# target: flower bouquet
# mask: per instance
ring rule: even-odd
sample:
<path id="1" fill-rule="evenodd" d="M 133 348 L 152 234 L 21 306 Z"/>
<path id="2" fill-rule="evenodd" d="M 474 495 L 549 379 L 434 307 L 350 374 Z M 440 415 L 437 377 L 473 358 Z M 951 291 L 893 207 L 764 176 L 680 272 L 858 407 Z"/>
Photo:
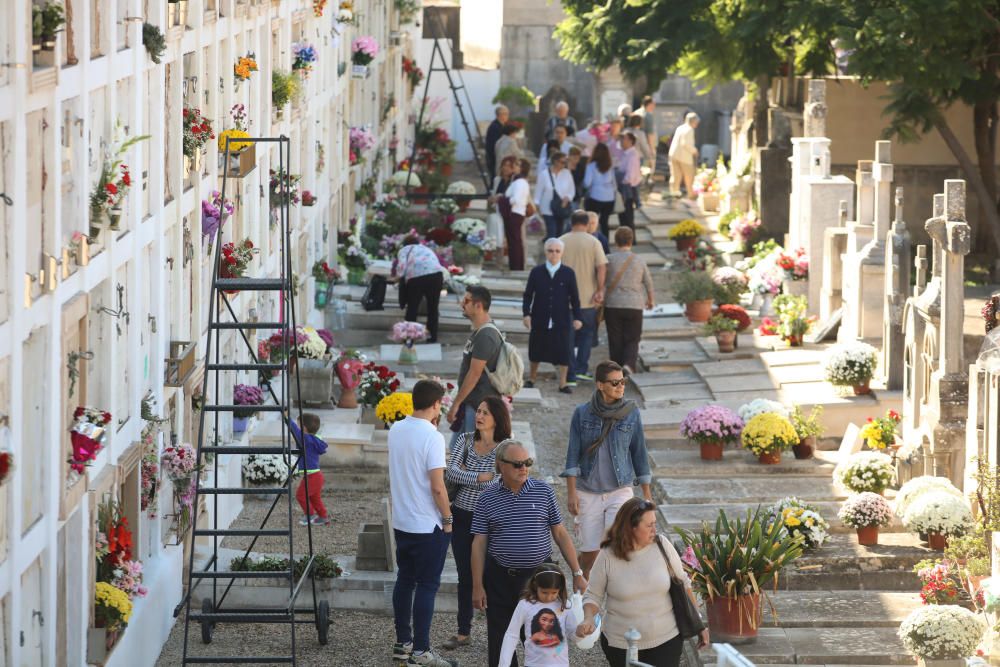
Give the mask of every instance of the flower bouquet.
<path id="1" fill-rule="evenodd" d="M 901 485 L 895 496 L 894 503 L 896 514 L 901 517 L 905 515 L 910 505 L 921 496 L 929 492 L 943 492 L 959 498 L 964 498 L 962 491 L 955 487 L 948 478 L 927 475 L 912 478 Z"/>
<path id="2" fill-rule="evenodd" d="M 690 411 L 685 417 L 680 426 L 680 431 L 683 436 L 698 443 L 700 447 L 700 455 L 703 460 L 721 460 L 724 446 L 728 443 L 736 442 L 745 423 L 736 413 L 720 405 L 710 404 Z"/>
<path id="3" fill-rule="evenodd" d="M 784 279 L 784 272 L 777 264 L 777 253 L 771 253 L 759 260 L 747 271 L 748 281 L 748 287 L 751 292 L 762 295 L 775 295 L 779 293 Z"/>
<path id="4" fill-rule="evenodd" d="M 787 281 L 803 281 L 808 278 L 809 268 L 809 258 L 804 248 L 798 248 L 793 253 L 780 252 L 777 259 L 777 263 L 780 268 L 785 271 Z"/>
<path id="5" fill-rule="evenodd" d="M 234 75 L 237 83 L 250 79 L 252 73 L 259 70 L 258 64 L 255 59 L 255 55 L 250 51 L 244 56 L 239 57 L 234 65 Z"/>
<path id="6" fill-rule="evenodd" d="M 97 581 L 112 582 L 116 569 L 132 558 L 133 537 L 127 521 L 118 502 L 110 499 L 99 504 L 97 508 L 97 533 L 95 546 L 96 566 Z"/>
<path id="7" fill-rule="evenodd" d="M 316 308 L 325 308 L 327 301 L 330 287 L 338 283 L 341 277 L 338 269 L 330 266 L 326 260 L 317 260 L 313 265 L 311 273 L 315 281 L 315 291 L 314 300 Z"/>
<path id="8" fill-rule="evenodd" d="M 235 433 L 244 431 L 246 427 L 246 421 L 257 413 L 256 407 L 262 405 L 264 401 L 264 395 L 262 390 L 254 385 L 238 384 L 234 386 L 233 395 L 233 400 L 235 405 L 248 406 L 244 409 L 234 410 L 233 429 Z M 238 420 L 242 422 L 239 429 L 237 423 Z"/>
<path id="9" fill-rule="evenodd" d="M 849 527 L 856 529 L 859 542 L 863 547 L 878 544 L 878 528 L 888 526 L 892 519 L 892 511 L 889 504 L 881 494 L 865 491 L 849 497 L 843 504 L 838 513 L 838 517 Z"/>
<path id="10" fill-rule="evenodd" d="M 246 456 L 242 465 L 242 471 L 245 481 L 251 486 L 266 486 L 270 485 L 279 486 L 283 485 L 289 474 L 289 467 L 281 454 L 251 454 Z"/>
<path id="11" fill-rule="evenodd" d="M 721 305 L 726 304 L 738 304 L 743 293 L 747 291 L 747 279 L 744 273 L 732 267 L 722 266 L 713 270 L 711 274 L 712 279 L 716 286 L 715 301 Z"/>
<path id="12" fill-rule="evenodd" d="M 924 605 L 915 609 L 904 619 L 898 630 L 898 635 L 907 651 L 925 660 L 955 660 L 954 665 L 965 665 L 965 659 L 974 654 L 987 629 L 987 625 L 980 615 L 957 605 Z"/>
<path id="13" fill-rule="evenodd" d="M 417 362 L 417 354 L 414 348 L 414 343 L 426 339 L 428 335 L 428 331 L 424 325 L 416 322 L 405 321 L 401 321 L 394 324 L 390 338 L 394 341 L 402 344 L 399 357 L 399 363 L 413 364 Z"/>
<path id="14" fill-rule="evenodd" d="M 418 67 L 415 60 L 409 58 L 404 55 L 402 58 L 402 69 L 404 74 L 407 78 L 411 91 L 424 80 L 424 73 L 422 69 Z"/>
<path id="15" fill-rule="evenodd" d="M 802 345 L 804 336 L 810 330 L 815 319 L 807 316 L 807 297 L 782 294 L 775 298 L 773 304 L 778 317 L 778 334 L 793 347 Z"/>
<path id="16" fill-rule="evenodd" d="M 165 448 L 161 458 L 161 468 L 174 489 L 176 529 L 179 540 L 190 524 L 196 488 L 197 476 L 200 471 L 197 461 L 197 454 L 194 448 L 189 444 L 185 443 Z"/>
<path id="17" fill-rule="evenodd" d="M 354 390 L 359 386 L 365 367 L 365 361 L 361 354 L 354 350 L 345 350 L 340 356 L 334 367 L 335 372 L 342 387 L 340 398 L 338 402 L 338 407 L 345 408 L 357 408 L 357 398 Z"/>
<path id="18" fill-rule="evenodd" d="M 729 235 L 730 239 L 739 243 L 743 248 L 747 248 L 756 236 L 762 223 L 757 213 L 751 210 L 744 214 L 738 216 L 730 222 L 729 231 Z"/>
<path id="19" fill-rule="evenodd" d="M 878 354 L 876 349 L 867 343 L 857 341 L 833 346 L 827 351 L 824 361 L 824 369 L 827 381 L 836 386 L 852 386 L 855 394 L 858 395 L 870 393 L 869 383 L 876 369 Z"/>
<path id="20" fill-rule="evenodd" d="M 782 450 L 789 449 L 799 441 L 794 428 L 787 418 L 772 412 L 765 412 L 749 419 L 744 426 L 741 436 L 743 447 L 758 457 L 760 462 L 766 464 L 773 464 L 780 463 Z"/>
<path id="21" fill-rule="evenodd" d="M 927 559 L 919 562 L 913 569 L 921 582 L 920 598 L 925 605 L 945 605 L 952 604 L 965 606 L 975 604 L 986 606 L 987 602 L 984 596 L 977 595 L 973 598 L 976 593 L 975 586 L 971 591 L 967 589 L 962 566 L 946 558 L 942 560 Z"/>
<path id="22" fill-rule="evenodd" d="M 352 74 L 352 78 L 366 78 L 368 74 L 368 66 L 375 58 L 379 51 L 379 46 L 374 37 L 368 36 L 363 36 L 354 39 L 351 44 Z"/>
<path id="23" fill-rule="evenodd" d="M 269 204 L 272 209 L 278 208 L 285 204 L 291 205 L 300 203 L 299 189 L 300 175 L 292 174 L 288 174 L 282 170 L 271 169 L 269 181 Z"/>
<path id="24" fill-rule="evenodd" d="M 227 243 L 222 246 L 222 255 L 220 260 L 219 277 L 225 279 L 233 279 L 243 277 L 248 268 L 250 263 L 259 250 L 255 248 L 253 242 L 248 238 L 239 243 Z M 239 290 L 223 290 L 228 294 L 237 294 Z"/>
<path id="25" fill-rule="evenodd" d="M 933 549 L 943 550 L 947 544 L 946 537 L 959 536 L 967 532 L 972 526 L 972 514 L 965 499 L 943 491 L 928 491 L 918 497 L 909 504 L 901 518 L 905 527 L 912 532 L 927 533 L 929 546 Z"/>
<path id="26" fill-rule="evenodd" d="M 14 470 L 15 457 L 13 452 L 8 450 L 0 450 L 0 486 L 10 479 Z"/>
<path id="27" fill-rule="evenodd" d="M 202 115 L 200 109 L 189 107 L 182 108 L 183 124 L 182 128 L 183 132 L 183 155 L 189 158 L 194 158 L 209 141 L 215 138 L 212 130 L 211 121 Z"/>
<path id="28" fill-rule="evenodd" d="M 453 223 L 454 218 L 448 216 L 454 216 L 460 209 L 459 204 L 453 199 L 449 197 L 443 197 L 430 202 L 428 206 L 428 210 L 432 211 L 440 216 L 445 224 Z"/>
<path id="29" fill-rule="evenodd" d="M 250 137 L 246 112 L 244 105 L 235 103 L 229 112 L 235 127 L 226 129 L 219 133 L 217 143 L 220 165 L 225 166 L 227 143 L 229 151 L 229 161 L 227 171 L 230 176 L 241 178 L 250 173 L 256 166 L 256 151 L 254 142 L 241 141 Z"/>
<path id="30" fill-rule="evenodd" d="M 364 368 L 358 387 L 359 398 L 364 406 L 375 408 L 382 399 L 397 390 L 401 384 L 395 373 L 385 366 L 369 362 Z"/>
<path id="31" fill-rule="evenodd" d="M 160 468 L 159 463 L 158 444 L 156 440 L 156 435 L 159 427 L 155 424 L 151 424 L 144 429 L 141 436 L 143 454 L 140 463 L 141 480 L 140 507 L 143 512 L 147 512 L 150 518 L 154 518 L 157 512 Z"/>
<path id="32" fill-rule="evenodd" d="M 869 449 L 874 450 L 881 450 L 895 445 L 895 440 L 898 435 L 898 426 L 901 421 L 901 416 L 895 410 L 889 410 L 884 417 L 873 418 L 869 416 L 866 423 L 860 430 L 860 435 Z"/>
<path id="33" fill-rule="evenodd" d="M 822 545 L 829 536 L 829 524 L 819 513 L 815 507 L 794 497 L 786 497 L 773 505 L 770 509 L 770 520 L 780 522 L 786 534 L 801 539 L 804 547 L 809 548 L 816 548 Z"/>
<path id="34" fill-rule="evenodd" d="M 98 628 L 105 628 L 108 633 L 115 633 L 127 626 L 132 612 L 132 604 L 127 593 L 107 582 L 100 581 L 95 584 L 95 623 Z"/>
<path id="35" fill-rule="evenodd" d="M 668 235 L 670 239 L 675 241 L 677 250 L 684 251 L 688 250 L 694 247 L 698 238 L 705 232 L 705 228 L 693 219 L 684 219 L 669 229 Z"/>
<path id="36" fill-rule="evenodd" d="M 376 417 L 383 422 L 387 428 L 396 422 L 408 416 L 413 414 L 413 407 L 412 394 L 408 392 L 396 392 L 387 396 L 380 400 L 376 407 Z"/>
<path id="37" fill-rule="evenodd" d="M 892 483 L 895 477 L 895 468 L 890 457 L 881 453 L 864 451 L 855 453 L 845 462 L 836 469 L 835 474 L 838 480 L 845 488 L 854 493 L 870 492 L 880 494 Z"/>
<path id="38" fill-rule="evenodd" d="M 308 77 L 313 68 L 313 64 L 319 59 L 314 45 L 308 42 L 296 42 L 292 44 L 293 62 L 292 69 L 304 78 Z"/>
<path id="39" fill-rule="evenodd" d="M 202 200 L 202 235 L 209 238 L 209 250 L 210 254 L 217 233 L 228 217 L 232 215 L 235 207 L 232 201 L 228 199 L 223 200 L 221 193 L 217 191 L 212 191 L 209 199 Z"/>
<path id="40" fill-rule="evenodd" d="M 111 231 L 119 229 L 122 206 L 132 182 L 128 166 L 124 162 L 124 158 L 128 151 L 134 144 L 148 139 L 150 135 L 144 135 L 125 138 L 121 125 L 116 123 L 115 132 L 114 148 L 105 154 L 98 181 L 89 198 L 90 237 L 92 242 L 101 230 L 98 226 L 106 214 Z"/>
<path id="41" fill-rule="evenodd" d="M 74 411 L 74 422 L 70 429 L 72 453 L 68 461 L 72 470 L 80 474 L 96 457 L 103 447 L 103 443 L 106 432 L 106 427 L 110 422 L 112 417 L 111 413 L 88 407 L 80 406 Z"/>
<path id="42" fill-rule="evenodd" d="M 377 141 L 372 132 L 367 127 L 351 127 L 349 130 L 349 140 L 350 154 L 352 157 L 350 161 L 351 165 L 362 164 L 365 160 L 364 153 L 370 150 L 376 145 Z"/>
<path id="43" fill-rule="evenodd" d="M 481 264 L 483 256 L 483 243 L 486 237 L 487 229 L 485 222 L 474 218 L 460 218 L 452 223 L 451 230 L 455 235 L 455 239 L 452 243 L 453 255 L 455 262 L 464 265 Z"/>
<path id="44" fill-rule="evenodd" d="M 737 411 L 741 419 L 746 422 L 761 414 L 772 413 L 786 419 L 790 419 L 790 414 L 787 408 L 779 402 L 767 399 L 758 398 L 740 406 Z"/>
<path id="45" fill-rule="evenodd" d="M 789 418 L 795 429 L 800 442 L 792 448 L 797 459 L 807 459 L 812 457 L 816 442 L 816 438 L 822 435 L 824 427 L 820 419 L 824 410 L 822 405 L 813 406 L 808 416 L 805 415 L 800 406 L 796 405 Z"/>

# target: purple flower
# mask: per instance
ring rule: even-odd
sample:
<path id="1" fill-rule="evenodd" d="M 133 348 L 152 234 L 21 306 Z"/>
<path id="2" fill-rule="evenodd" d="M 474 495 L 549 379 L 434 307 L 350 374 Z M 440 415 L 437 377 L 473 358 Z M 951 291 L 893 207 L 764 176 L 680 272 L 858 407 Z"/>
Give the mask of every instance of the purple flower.
<path id="1" fill-rule="evenodd" d="M 680 431 L 683 436 L 698 442 L 734 442 L 738 439 L 744 425 L 743 421 L 736 413 L 720 405 L 710 404 L 690 411 L 681 423 Z"/>
<path id="2" fill-rule="evenodd" d="M 317 335 L 325 342 L 328 348 L 333 347 L 334 343 L 334 339 L 332 334 L 329 330 L 322 328 L 316 330 Z"/>

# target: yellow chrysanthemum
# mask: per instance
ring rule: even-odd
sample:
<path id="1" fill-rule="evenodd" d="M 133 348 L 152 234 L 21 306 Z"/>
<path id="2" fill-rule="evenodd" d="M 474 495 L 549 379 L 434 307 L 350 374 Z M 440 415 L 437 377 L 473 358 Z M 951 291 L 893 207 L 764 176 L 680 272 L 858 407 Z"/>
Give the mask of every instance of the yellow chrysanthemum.
<path id="1" fill-rule="evenodd" d="M 785 518 L 785 524 L 790 527 L 795 527 L 801 525 L 802 522 L 795 516 L 789 516 Z"/>
<path id="2" fill-rule="evenodd" d="M 741 436 L 743 447 L 758 456 L 762 454 L 788 449 L 799 441 L 796 431 L 789 420 L 774 413 L 762 413 L 750 419 L 744 427 Z"/>
<path id="3" fill-rule="evenodd" d="M 95 586 L 95 605 L 98 609 L 98 615 L 107 619 L 109 629 L 115 629 L 121 625 L 127 625 L 132 611 L 132 603 L 124 591 L 106 582 L 97 582 Z"/>
<path id="4" fill-rule="evenodd" d="M 218 134 L 218 148 L 220 152 L 224 152 L 226 148 L 226 141 L 227 137 L 232 137 L 230 144 L 230 152 L 238 152 L 251 145 L 251 142 L 244 142 L 236 141 L 236 139 L 245 138 L 250 136 L 247 132 L 237 129 L 228 129 Z"/>
<path id="5" fill-rule="evenodd" d="M 392 424 L 408 416 L 413 414 L 413 407 L 412 394 L 408 392 L 397 392 L 385 397 L 376 405 L 376 417 L 387 424 Z"/>
<path id="6" fill-rule="evenodd" d="M 669 230 L 668 235 L 670 239 L 698 237 L 705 233 L 705 228 L 693 219 L 684 219 Z"/>

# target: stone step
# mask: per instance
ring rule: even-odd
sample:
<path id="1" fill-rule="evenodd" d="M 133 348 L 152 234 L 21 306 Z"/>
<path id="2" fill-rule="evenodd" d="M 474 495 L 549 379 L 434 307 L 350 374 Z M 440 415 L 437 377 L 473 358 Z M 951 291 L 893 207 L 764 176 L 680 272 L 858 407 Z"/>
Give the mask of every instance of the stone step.
<path id="1" fill-rule="evenodd" d="M 896 628 L 911 611 L 922 604 L 919 596 L 916 592 L 831 590 L 803 591 L 773 591 L 768 595 L 773 606 L 764 604 L 764 625 L 786 628 L 816 628 L 818 632 L 823 632 L 828 628 Z"/>
<path id="2" fill-rule="evenodd" d="M 691 531 L 700 529 L 705 522 L 713 527 L 721 509 L 730 518 L 745 517 L 746 513 L 761 505 L 767 508 L 772 502 L 725 502 L 693 503 L 680 505 L 660 504 L 659 511 L 666 525 L 672 530 L 679 528 Z M 848 527 L 836 516 L 841 504 L 840 502 L 819 501 L 811 503 L 829 524 L 831 533 L 855 533 L 854 529 Z M 902 525 L 898 518 L 894 518 L 893 523 L 879 531 L 886 533 L 903 531 Z"/>
<path id="3" fill-rule="evenodd" d="M 671 505 L 704 504 L 715 501 L 771 504 L 775 501 L 776 495 L 793 496 L 807 502 L 832 502 L 846 500 L 847 494 L 833 482 L 832 478 L 818 478 L 814 476 L 798 476 L 783 474 L 778 485 L 773 475 L 729 478 L 723 484 L 718 478 L 708 479 L 677 477 L 657 477 L 655 481 L 664 500 Z"/>
<path id="4" fill-rule="evenodd" d="M 831 479 L 837 457 L 837 452 L 827 451 L 817 451 L 813 459 L 797 460 L 790 453 L 783 455 L 780 463 L 773 465 L 762 465 L 749 453 L 733 445 L 725 451 L 721 461 L 705 461 L 700 458 L 698 446 L 686 441 L 649 439 L 647 445 L 656 477 L 685 477 L 689 479 L 719 477 L 729 478 L 761 475 L 772 479 L 787 474 Z M 780 486 L 776 484 L 774 494 L 780 493 Z M 665 449 L 659 449 L 662 442 Z"/>

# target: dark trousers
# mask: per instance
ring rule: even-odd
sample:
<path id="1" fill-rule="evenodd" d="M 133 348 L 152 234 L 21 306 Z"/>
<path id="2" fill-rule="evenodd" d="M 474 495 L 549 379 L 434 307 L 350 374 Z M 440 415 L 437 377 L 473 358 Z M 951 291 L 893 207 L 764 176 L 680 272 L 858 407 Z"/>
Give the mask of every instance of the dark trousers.
<path id="1" fill-rule="evenodd" d="M 609 218 L 614 209 L 614 201 L 606 202 L 592 199 L 588 197 L 584 201 L 584 206 L 585 210 L 598 213 L 600 230 L 605 236 L 610 238 L 609 229 Z"/>
<path id="2" fill-rule="evenodd" d="M 636 188 L 629 186 L 622 186 L 623 191 L 624 211 L 618 214 L 619 226 L 626 226 L 635 229 L 634 220 L 634 213 L 638 199 L 638 192 Z"/>
<path id="3" fill-rule="evenodd" d="M 436 341 L 438 333 L 439 311 L 440 294 L 443 286 L 443 276 L 441 272 L 416 277 L 405 282 L 406 309 L 405 320 L 416 322 L 421 301 L 427 299 L 427 326 L 431 341 Z"/>
<path id="4" fill-rule="evenodd" d="M 397 643 L 413 642 L 414 651 L 426 651 L 430 649 L 430 640 L 429 636 L 436 595 L 451 536 L 436 527 L 433 533 L 410 533 L 394 529 L 396 545 L 397 576 L 392 596 Z"/>
<path id="5" fill-rule="evenodd" d="M 563 221 L 560 219 L 552 215 L 543 215 L 543 219 L 546 227 L 545 238 L 546 240 L 550 238 L 557 238 L 562 235 Z"/>
<path id="6" fill-rule="evenodd" d="M 587 373 L 594 339 L 597 333 L 597 310 L 593 308 L 581 308 L 581 317 L 582 327 L 578 330 L 571 331 L 568 337 L 570 349 L 570 359 L 567 377 L 567 381 L 575 381 L 578 374 Z"/>
<path id="7" fill-rule="evenodd" d="M 532 573 L 535 568 L 513 569 L 505 568 L 487 555 L 484 571 L 484 584 L 487 600 L 487 625 L 489 666 L 498 665 L 505 633 L 508 627 L 523 590 Z M 511 662 L 511 667 L 519 667 L 516 655 Z"/>
<path id="8" fill-rule="evenodd" d="M 628 308 L 609 308 L 605 307 L 604 314 L 608 337 L 609 358 L 622 366 L 627 366 L 633 371 L 637 371 L 637 361 L 639 345 L 642 336 L 643 318 L 643 310 Z"/>
<path id="9" fill-rule="evenodd" d="M 653 667 L 679 667 L 683 646 L 683 639 L 679 635 L 655 647 L 638 651 L 638 660 Z M 627 667 L 627 650 L 609 646 L 603 632 L 600 638 L 601 647 L 611 667 Z"/>
<path id="10" fill-rule="evenodd" d="M 525 218 L 524 215 L 511 212 L 504 220 L 505 235 L 508 249 L 508 260 L 510 270 L 523 270 L 525 261 L 524 256 L 524 248 L 522 234 L 522 230 Z"/>
<path id="11" fill-rule="evenodd" d="M 454 519 L 451 546 L 458 573 L 458 597 L 457 634 L 466 636 L 470 635 L 473 616 L 472 594 L 473 582 L 471 567 L 471 550 L 473 538 L 471 531 L 473 512 L 453 506 L 452 510 Z"/>

